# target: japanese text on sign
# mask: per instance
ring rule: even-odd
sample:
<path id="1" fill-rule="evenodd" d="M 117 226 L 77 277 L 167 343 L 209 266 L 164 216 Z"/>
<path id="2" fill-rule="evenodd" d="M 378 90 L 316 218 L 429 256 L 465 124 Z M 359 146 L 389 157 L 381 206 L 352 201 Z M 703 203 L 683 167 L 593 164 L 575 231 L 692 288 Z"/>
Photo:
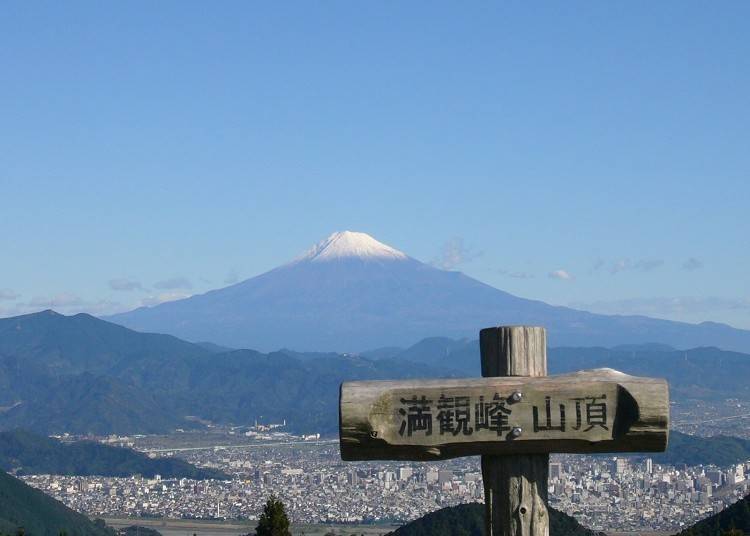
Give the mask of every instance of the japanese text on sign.
<path id="1" fill-rule="evenodd" d="M 416 394 L 398 397 L 398 434 L 401 438 L 440 436 L 470 436 L 489 433 L 499 437 L 509 432 L 516 426 L 521 427 L 531 435 L 543 433 L 564 434 L 570 432 L 590 433 L 600 431 L 610 435 L 612 411 L 608 409 L 608 398 L 606 392 L 593 395 L 568 397 L 536 396 L 533 401 L 516 402 L 507 394 L 495 392 L 477 395 L 444 393 L 434 396 Z"/>

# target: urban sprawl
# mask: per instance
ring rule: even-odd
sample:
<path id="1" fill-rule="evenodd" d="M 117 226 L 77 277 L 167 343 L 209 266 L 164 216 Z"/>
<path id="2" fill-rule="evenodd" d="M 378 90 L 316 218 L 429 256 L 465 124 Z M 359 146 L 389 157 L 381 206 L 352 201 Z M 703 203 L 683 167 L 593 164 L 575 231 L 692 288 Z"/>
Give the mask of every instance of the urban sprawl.
<path id="1" fill-rule="evenodd" d="M 123 438 L 115 436 L 102 441 L 134 447 L 155 456 L 178 456 L 200 467 L 221 469 L 231 480 L 202 480 L 131 477 L 123 478 L 43 475 L 23 476 L 25 481 L 79 511 L 93 517 L 146 517 L 256 520 L 269 494 L 277 495 L 285 504 L 293 523 L 363 523 L 406 522 L 443 507 L 483 500 L 483 487 L 478 457 L 426 463 L 390 462 L 349 463 L 341 462 L 336 440 L 320 440 L 318 436 L 295 437 L 276 428 L 257 426 L 244 433 L 209 434 L 197 448 L 194 440 L 171 436 Z M 588 527 L 598 530 L 676 530 L 727 507 L 750 491 L 750 460 L 729 467 L 660 465 L 645 457 L 620 457 L 552 455 L 549 481 L 550 505 L 573 516 Z"/>

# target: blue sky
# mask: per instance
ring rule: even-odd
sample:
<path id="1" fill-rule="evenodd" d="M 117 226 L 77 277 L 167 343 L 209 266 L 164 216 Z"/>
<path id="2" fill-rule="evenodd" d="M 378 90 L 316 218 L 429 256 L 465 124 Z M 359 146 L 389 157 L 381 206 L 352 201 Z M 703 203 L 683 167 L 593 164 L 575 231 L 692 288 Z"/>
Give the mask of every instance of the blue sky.
<path id="1" fill-rule="evenodd" d="M 715 320 L 750 329 L 750 225 L 747 218 L 750 201 L 750 2 L 509 3 L 361 2 L 220 3 L 174 2 L 15 2 L 0 6 L 0 317 L 44 308 L 105 313 L 203 291 L 258 274 L 288 260 L 336 230 L 361 230 L 419 259 L 455 269 L 521 296 L 608 313 L 639 313 L 691 321 Z"/>

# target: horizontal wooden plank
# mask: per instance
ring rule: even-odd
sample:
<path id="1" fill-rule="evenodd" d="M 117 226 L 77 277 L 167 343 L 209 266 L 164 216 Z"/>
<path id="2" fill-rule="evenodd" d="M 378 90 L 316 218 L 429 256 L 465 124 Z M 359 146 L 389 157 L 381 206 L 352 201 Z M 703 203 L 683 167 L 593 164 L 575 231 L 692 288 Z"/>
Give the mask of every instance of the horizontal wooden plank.
<path id="1" fill-rule="evenodd" d="M 342 458 L 346 460 L 395 459 L 424 460 L 483 454 L 510 454 L 514 453 L 662 451 L 666 448 L 669 417 L 668 387 L 665 380 L 630 376 L 611 369 L 597 369 L 568 375 L 544 377 L 508 377 L 430 380 L 352 382 L 342 383 L 340 397 L 340 434 Z"/>

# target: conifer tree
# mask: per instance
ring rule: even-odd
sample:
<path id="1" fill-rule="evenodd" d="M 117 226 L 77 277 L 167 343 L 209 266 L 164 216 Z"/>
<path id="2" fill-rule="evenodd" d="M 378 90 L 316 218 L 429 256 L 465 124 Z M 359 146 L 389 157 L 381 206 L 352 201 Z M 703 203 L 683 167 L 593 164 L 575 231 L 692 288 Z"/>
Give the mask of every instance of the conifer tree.
<path id="1" fill-rule="evenodd" d="M 289 521 L 285 512 L 285 508 L 282 502 L 273 495 L 271 495 L 268 500 L 260 517 L 258 525 L 256 529 L 256 536 L 291 536 L 289 529 Z"/>

